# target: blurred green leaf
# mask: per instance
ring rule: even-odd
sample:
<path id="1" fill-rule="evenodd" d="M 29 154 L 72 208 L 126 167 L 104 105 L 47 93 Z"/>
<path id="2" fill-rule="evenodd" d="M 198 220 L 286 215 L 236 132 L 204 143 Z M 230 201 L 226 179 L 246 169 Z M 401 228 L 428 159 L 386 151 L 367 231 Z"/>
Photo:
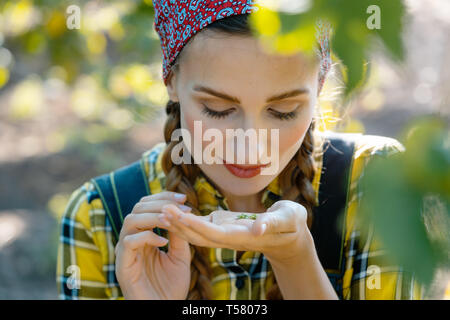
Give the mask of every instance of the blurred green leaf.
<path id="1" fill-rule="evenodd" d="M 405 140 L 406 151 L 388 156 L 376 155 L 368 164 L 361 182 L 361 189 L 364 195 L 361 202 L 361 210 L 360 225 L 367 232 L 368 226 L 373 224 L 377 233 L 386 247 L 398 263 L 410 271 L 415 272 L 419 280 L 430 285 L 438 264 L 448 264 L 448 238 L 441 241 L 432 240 L 425 224 L 425 216 L 432 220 L 434 215 L 440 215 L 439 219 L 450 219 L 448 212 L 449 160 L 448 127 L 440 118 L 427 118 L 417 120 L 409 130 Z M 432 206 L 424 206 L 424 200 L 431 195 L 440 200 Z"/>
<path id="2" fill-rule="evenodd" d="M 363 189 L 365 194 L 361 212 L 367 221 L 364 225 L 374 224 L 377 233 L 386 247 L 390 249 L 397 262 L 410 271 L 416 271 L 419 278 L 423 281 L 429 283 L 437 264 L 437 260 L 433 253 L 433 249 L 427 237 L 425 228 L 420 218 L 421 196 L 417 191 L 411 190 L 401 174 L 402 159 L 397 157 L 390 159 L 376 159 L 366 171 Z M 405 248 L 414 248 L 414 250 L 405 250 Z"/>
<path id="3" fill-rule="evenodd" d="M 364 83 L 366 65 L 374 48 L 374 38 L 380 40 L 393 58 L 400 60 L 404 58 L 404 48 L 402 40 L 403 22 L 405 10 L 402 0 L 381 0 L 374 2 L 370 0 L 348 1 L 338 0 L 315 0 L 308 11 L 294 14 L 279 13 L 281 27 L 274 40 L 276 43 L 276 37 L 282 37 L 286 34 L 293 33 L 297 30 L 305 30 L 306 25 L 319 20 L 329 21 L 333 29 L 332 49 L 340 60 L 345 71 L 345 79 L 346 85 L 345 96 L 349 97 L 352 92 Z M 380 9 L 381 24 L 380 29 L 369 29 L 367 23 L 372 14 L 367 9 L 373 5 L 377 5 Z M 255 24 L 255 31 L 264 34 L 268 23 Z M 300 45 L 303 39 L 297 39 L 298 44 L 297 49 L 306 49 Z M 266 8 L 255 14 L 265 14 Z"/>
<path id="4" fill-rule="evenodd" d="M 405 158 L 405 164 L 404 169 L 409 181 L 414 187 L 423 192 L 432 192 L 440 194 L 450 201 L 450 135 L 448 125 L 443 118 L 432 117 L 417 119 L 406 131 L 406 149 L 407 155 Z"/>
<path id="5" fill-rule="evenodd" d="M 388 1 L 380 1 L 376 3 L 381 8 L 382 18 L 382 25 L 381 29 L 375 31 L 379 36 L 382 40 L 384 44 L 392 55 L 392 57 L 400 61 L 404 59 L 405 51 L 402 39 L 404 19 L 405 19 L 405 9 L 402 1 Z"/>

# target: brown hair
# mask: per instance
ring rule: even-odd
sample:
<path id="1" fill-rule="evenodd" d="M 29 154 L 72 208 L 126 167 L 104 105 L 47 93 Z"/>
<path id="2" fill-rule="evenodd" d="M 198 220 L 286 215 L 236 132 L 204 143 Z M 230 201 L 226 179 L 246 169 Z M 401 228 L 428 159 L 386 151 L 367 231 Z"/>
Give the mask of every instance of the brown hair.
<path id="1" fill-rule="evenodd" d="M 307 224 L 311 229 L 313 208 L 316 204 L 316 197 L 312 183 L 316 168 L 314 158 L 314 130 L 315 122 L 313 121 L 308 130 L 301 146 L 294 156 L 280 174 L 279 181 L 282 192 L 282 199 L 295 201 L 301 204 L 307 209 L 308 215 Z M 168 101 L 166 107 L 167 119 L 164 129 L 164 137 L 167 144 L 162 160 L 162 167 L 166 176 L 166 190 L 183 193 L 187 195 L 186 205 L 191 206 L 193 214 L 199 214 L 197 195 L 193 186 L 200 169 L 191 159 L 191 164 L 184 164 L 176 165 L 171 160 L 172 149 L 180 142 L 171 140 L 173 131 L 180 128 L 180 102 Z M 191 267 L 191 281 L 187 300 L 212 299 L 212 288 L 211 284 L 212 272 L 209 261 L 209 248 L 191 245 L 192 258 Z M 234 35 L 252 35 L 247 20 L 249 14 L 242 14 L 220 19 L 207 26 L 206 29 L 212 29 Z M 283 298 L 274 277 L 274 284 L 266 294 L 266 298 L 274 300 Z M 178 67 L 179 57 L 174 63 L 174 70 Z"/>

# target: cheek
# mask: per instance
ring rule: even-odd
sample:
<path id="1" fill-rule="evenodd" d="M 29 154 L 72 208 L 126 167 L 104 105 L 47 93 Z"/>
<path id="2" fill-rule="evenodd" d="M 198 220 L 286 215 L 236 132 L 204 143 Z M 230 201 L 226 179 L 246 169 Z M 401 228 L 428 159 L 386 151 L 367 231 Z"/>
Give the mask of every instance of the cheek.
<path id="1" fill-rule="evenodd" d="M 182 112 L 180 116 L 181 128 L 187 129 L 190 132 L 192 144 L 197 143 L 197 145 L 201 145 L 203 151 L 212 141 L 203 141 L 203 136 L 207 130 L 211 128 L 214 129 L 218 129 L 213 121 L 211 122 L 202 118 L 200 112 L 195 112 L 191 110 L 187 112 Z M 222 133 L 223 138 L 225 135 L 225 129 L 219 129 Z M 198 141 L 194 141 L 194 139 L 199 139 Z M 192 151 L 193 144 L 190 149 Z M 197 132 L 195 131 L 197 126 Z"/>
<path id="2" fill-rule="evenodd" d="M 190 107 L 186 108 L 182 108 L 180 116 L 181 128 L 186 129 L 190 132 L 192 140 L 193 139 L 195 138 L 195 134 L 196 126 L 198 131 L 200 129 L 202 133 L 206 130 L 205 126 L 208 125 L 204 122 L 206 121 L 201 120 L 201 115 L 193 107 Z M 198 124 L 200 123 L 201 125 Z"/>
<path id="3" fill-rule="evenodd" d="M 309 127 L 311 123 L 312 118 L 308 116 L 308 117 L 299 120 L 292 126 L 287 127 L 280 129 L 280 154 L 282 154 L 287 151 L 288 151 L 294 147 L 296 151 L 299 148 Z"/>
<path id="4" fill-rule="evenodd" d="M 301 143 L 300 143 L 308 128 L 309 127 L 305 126 L 301 128 L 296 128 L 295 130 L 291 130 L 287 131 L 287 130 L 280 131 L 280 153 L 282 154 L 286 151 L 297 145 L 301 145 Z"/>
<path id="5" fill-rule="evenodd" d="M 308 124 L 303 124 L 302 122 L 302 127 L 296 127 L 295 129 L 287 130 L 280 131 L 279 161 L 280 171 L 284 168 L 301 147 L 303 141 L 309 126 Z"/>
<path id="6" fill-rule="evenodd" d="M 186 129 L 190 132 L 192 136 L 194 132 L 194 127 L 195 115 L 189 112 L 182 112 L 181 115 L 181 127 Z"/>

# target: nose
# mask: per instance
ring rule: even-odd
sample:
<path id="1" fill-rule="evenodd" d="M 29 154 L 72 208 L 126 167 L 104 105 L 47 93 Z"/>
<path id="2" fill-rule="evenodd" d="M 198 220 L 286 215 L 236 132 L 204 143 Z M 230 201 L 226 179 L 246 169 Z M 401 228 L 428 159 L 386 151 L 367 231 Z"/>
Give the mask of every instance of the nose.
<path id="1" fill-rule="evenodd" d="M 260 128 L 264 128 L 264 122 L 262 118 L 261 120 L 261 115 L 257 113 L 253 112 L 246 112 L 243 118 L 242 119 L 242 128 L 244 131 L 247 130 L 257 130 Z"/>
<path id="2" fill-rule="evenodd" d="M 270 134 L 269 129 L 265 126 L 263 121 L 253 114 L 249 114 L 244 117 L 241 127 L 234 130 L 233 141 L 228 141 L 235 147 L 231 149 L 227 142 L 227 151 L 232 152 L 236 163 L 241 164 L 262 164 L 260 165 L 268 164 L 267 158 L 265 156 L 270 145 Z"/>

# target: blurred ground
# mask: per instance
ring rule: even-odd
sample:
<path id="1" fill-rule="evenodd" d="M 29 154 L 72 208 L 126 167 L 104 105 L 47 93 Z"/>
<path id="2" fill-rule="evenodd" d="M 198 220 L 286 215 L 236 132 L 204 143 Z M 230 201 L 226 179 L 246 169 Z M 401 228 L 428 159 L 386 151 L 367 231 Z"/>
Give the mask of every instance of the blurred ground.
<path id="1" fill-rule="evenodd" d="M 69 98 L 67 90 L 56 83 L 46 83 L 46 90 L 44 95 L 45 111 L 28 121 L 13 122 L 7 117 L 12 92 L 5 90 L 0 92 L 0 299 L 56 299 L 55 274 L 56 243 L 59 231 L 54 210 L 67 200 L 67 196 L 77 187 L 90 178 L 138 159 L 141 153 L 162 139 L 162 128 L 164 121 L 163 109 L 158 110 L 154 119 L 137 123 L 116 140 L 99 144 L 94 141 L 90 143 L 71 143 L 60 151 L 53 152 L 51 147 L 58 143 L 58 137 L 53 135 L 55 128 L 69 127 L 77 119 L 68 105 Z M 373 76 L 366 92 L 353 102 L 349 115 L 354 120 L 348 125 L 356 131 L 362 130 L 366 133 L 397 137 L 406 124 L 415 116 L 433 113 L 448 114 L 450 103 L 450 24 L 450 4 L 446 1 L 416 1 L 409 1 L 409 9 L 414 18 L 409 23 L 406 37 L 408 57 L 403 66 L 395 66 L 383 57 L 375 57 Z M 435 283 L 429 293 L 429 298 L 441 299 L 450 278 L 449 271 L 441 270 L 436 277 Z M 101 162 L 98 155 L 110 157 L 111 161 Z"/>

